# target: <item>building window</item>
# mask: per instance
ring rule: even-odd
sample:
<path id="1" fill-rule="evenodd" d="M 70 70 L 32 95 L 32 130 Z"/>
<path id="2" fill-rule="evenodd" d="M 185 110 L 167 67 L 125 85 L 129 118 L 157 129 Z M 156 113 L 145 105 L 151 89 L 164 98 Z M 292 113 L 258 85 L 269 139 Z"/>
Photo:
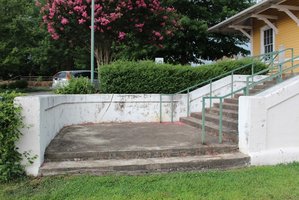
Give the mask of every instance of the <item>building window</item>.
<path id="1" fill-rule="evenodd" d="M 267 29 L 263 31 L 263 44 L 264 52 L 262 53 L 269 53 L 274 51 L 274 40 L 273 29 L 269 28 L 271 29 Z"/>

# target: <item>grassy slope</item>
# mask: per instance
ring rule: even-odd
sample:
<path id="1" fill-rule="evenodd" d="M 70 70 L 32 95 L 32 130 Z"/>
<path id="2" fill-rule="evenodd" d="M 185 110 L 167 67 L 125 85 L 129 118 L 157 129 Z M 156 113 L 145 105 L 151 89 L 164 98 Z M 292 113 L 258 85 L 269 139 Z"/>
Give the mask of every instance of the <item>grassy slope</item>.
<path id="1" fill-rule="evenodd" d="M 84 176 L 45 177 L 38 179 L 28 179 L 14 183 L 4 184 L 0 184 L 0 199 L 59 199 L 127 199 L 197 199 L 217 199 L 239 200 L 246 199 L 299 199 L 299 164 L 292 164 L 288 165 L 283 165 L 272 167 L 259 167 L 235 170 L 228 171 L 197 173 L 177 173 L 157 175 L 137 176 L 108 176 L 104 177 Z"/>

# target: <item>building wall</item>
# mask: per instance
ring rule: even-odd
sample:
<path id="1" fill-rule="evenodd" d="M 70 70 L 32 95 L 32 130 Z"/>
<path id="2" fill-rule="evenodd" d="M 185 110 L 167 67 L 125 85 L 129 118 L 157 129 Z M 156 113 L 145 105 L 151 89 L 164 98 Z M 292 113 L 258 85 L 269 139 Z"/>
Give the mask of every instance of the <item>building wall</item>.
<path id="1" fill-rule="evenodd" d="M 253 35 L 252 33 L 253 39 L 253 45 L 252 43 L 253 49 L 253 54 L 254 56 L 262 54 L 261 53 L 261 38 L 260 29 L 264 26 L 265 26 L 264 22 L 257 20 L 253 20 Z"/>
<path id="2" fill-rule="evenodd" d="M 272 21 L 278 29 L 278 34 L 275 35 L 276 40 L 275 41 L 275 50 L 279 50 L 281 47 L 286 48 L 294 48 L 294 51 L 295 55 L 299 55 L 299 27 L 288 15 L 283 12 L 278 11 L 275 9 L 270 9 L 260 14 L 278 16 L 278 20 L 272 20 Z M 253 22 L 253 55 L 258 55 L 262 54 L 261 49 L 261 28 L 265 26 L 267 24 L 260 20 L 254 19 Z M 284 4 L 291 5 L 299 5 L 299 2 L 295 0 L 289 0 L 284 3 Z M 286 58 L 290 58 L 291 57 L 291 53 L 289 52 L 285 54 Z M 298 18 L 299 16 L 299 12 L 297 11 L 292 11 Z"/>

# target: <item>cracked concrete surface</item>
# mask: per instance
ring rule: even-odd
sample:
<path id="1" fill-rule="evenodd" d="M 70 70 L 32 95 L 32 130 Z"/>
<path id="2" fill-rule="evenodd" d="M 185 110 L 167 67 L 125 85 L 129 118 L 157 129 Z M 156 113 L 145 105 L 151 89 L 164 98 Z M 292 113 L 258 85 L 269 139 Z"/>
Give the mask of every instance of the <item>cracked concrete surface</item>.
<path id="1" fill-rule="evenodd" d="M 181 123 L 122 123 L 105 123 L 103 124 L 99 124 L 77 125 L 66 127 L 57 135 L 47 148 L 47 152 L 68 152 L 109 151 L 156 150 L 159 150 L 176 148 L 190 148 L 202 146 L 201 141 L 200 129 L 195 128 Z M 207 135 L 207 144 L 215 146 L 219 145 L 218 142 L 218 137 Z"/>

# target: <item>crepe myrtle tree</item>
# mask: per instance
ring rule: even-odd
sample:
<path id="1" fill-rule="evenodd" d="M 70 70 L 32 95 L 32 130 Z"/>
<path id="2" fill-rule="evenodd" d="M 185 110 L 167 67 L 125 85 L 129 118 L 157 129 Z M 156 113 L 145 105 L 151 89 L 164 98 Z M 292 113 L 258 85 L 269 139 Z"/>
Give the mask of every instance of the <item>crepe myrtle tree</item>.
<path id="1" fill-rule="evenodd" d="M 178 18 L 174 8 L 162 6 L 159 0 L 95 0 L 95 56 L 98 66 L 109 63 L 113 58 L 114 54 L 112 46 L 125 45 L 132 44 L 132 41 L 138 41 L 146 45 L 150 44 L 157 48 L 163 48 L 163 40 L 167 37 L 172 37 L 176 29 L 180 27 L 178 23 Z M 91 0 L 47 0 L 43 3 L 37 1 L 36 4 L 40 7 L 44 22 L 47 26 L 48 31 L 54 40 L 62 39 L 69 43 L 70 47 L 78 45 L 89 45 L 90 38 L 91 18 Z"/>

